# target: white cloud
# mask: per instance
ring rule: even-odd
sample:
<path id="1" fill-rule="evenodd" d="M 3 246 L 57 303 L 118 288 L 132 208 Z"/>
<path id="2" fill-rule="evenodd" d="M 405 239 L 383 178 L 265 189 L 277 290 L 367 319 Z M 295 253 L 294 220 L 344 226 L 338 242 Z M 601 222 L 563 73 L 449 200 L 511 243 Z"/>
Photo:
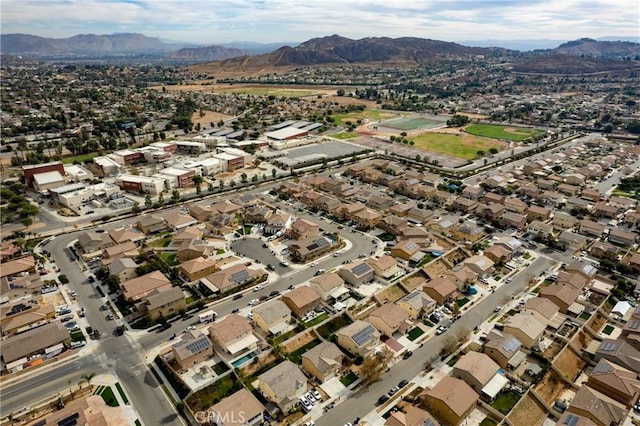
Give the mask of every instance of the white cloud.
<path id="1" fill-rule="evenodd" d="M 65 37 L 80 33 L 140 32 L 149 35 L 205 43 L 217 43 L 242 40 L 269 42 L 299 40 L 336 33 L 355 38 L 371 36 L 412 36 L 446 40 L 553 38 L 567 40 L 582 37 L 599 37 L 608 35 L 637 36 L 640 5 L 636 0 L 503 0 L 464 0 L 456 2 L 445 0 L 219 0 L 56 0 L 46 1 L 24 0 L 2 0 L 2 33 L 20 32 L 48 36 Z"/>

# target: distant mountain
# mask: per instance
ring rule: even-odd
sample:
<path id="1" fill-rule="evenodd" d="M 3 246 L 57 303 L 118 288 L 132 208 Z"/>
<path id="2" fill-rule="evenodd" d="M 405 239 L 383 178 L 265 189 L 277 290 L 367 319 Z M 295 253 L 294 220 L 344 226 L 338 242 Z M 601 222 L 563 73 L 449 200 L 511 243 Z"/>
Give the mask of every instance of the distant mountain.
<path id="1" fill-rule="evenodd" d="M 248 51 L 235 48 L 231 48 L 220 46 L 205 46 L 207 47 L 184 48 L 167 55 L 169 58 L 189 62 L 206 62 L 217 61 L 241 56 L 249 54 Z"/>
<path id="2" fill-rule="evenodd" d="M 518 39 L 510 40 L 486 39 L 484 40 L 471 40 L 457 41 L 457 43 L 467 46 L 478 47 L 497 47 L 526 52 L 524 51 L 542 50 L 547 49 L 551 50 L 568 41 L 566 40 L 540 39 Z M 611 36 L 598 38 L 595 41 L 623 41 L 636 43 L 640 43 L 640 37 L 622 37 Z"/>
<path id="3" fill-rule="evenodd" d="M 154 54 L 165 53 L 177 50 L 183 46 L 163 42 L 158 39 L 149 37 L 136 33 L 122 33 L 106 35 L 82 34 L 60 39 L 42 37 L 24 34 L 1 34 L 0 39 L 0 50 L 2 54 L 8 54 L 30 56 L 78 56 L 99 55 L 108 56 L 138 54 Z"/>
<path id="4" fill-rule="evenodd" d="M 262 54 L 271 52 L 283 46 L 295 46 L 299 45 L 299 42 L 289 42 L 267 43 L 246 42 L 242 41 L 235 41 L 237 42 L 223 43 L 222 45 L 223 47 L 234 48 L 242 50 L 254 55 L 258 54 Z"/>
<path id="5" fill-rule="evenodd" d="M 241 67 L 290 66 L 301 66 L 331 64 L 346 64 L 379 62 L 396 63 L 408 63 L 419 64 L 433 62 L 444 57 L 466 57 L 492 53 L 495 49 L 467 47 L 455 43 L 426 39 L 407 37 L 398 38 L 372 37 L 355 40 L 336 35 L 311 39 L 295 47 L 284 46 L 268 54 L 231 59 L 223 61 L 221 65 L 228 68 Z"/>
<path id="6" fill-rule="evenodd" d="M 627 61 L 604 58 L 583 57 L 563 54 L 541 54 L 515 65 L 512 69 L 516 72 L 538 74 L 590 74 L 608 71 L 622 71 L 634 69 L 639 71 L 640 67 L 640 62 L 636 61 Z"/>
<path id="7" fill-rule="evenodd" d="M 640 44 L 627 41 L 599 41 L 588 38 L 584 38 L 567 42 L 553 49 L 554 53 L 569 55 L 608 58 L 623 58 L 640 56 Z"/>

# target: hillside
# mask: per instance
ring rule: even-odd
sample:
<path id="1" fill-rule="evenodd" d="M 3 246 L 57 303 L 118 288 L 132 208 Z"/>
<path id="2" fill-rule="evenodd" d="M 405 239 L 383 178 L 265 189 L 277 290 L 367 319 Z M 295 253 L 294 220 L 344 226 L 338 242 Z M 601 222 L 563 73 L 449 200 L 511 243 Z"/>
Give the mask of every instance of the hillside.
<path id="1" fill-rule="evenodd" d="M 216 61 L 247 55 L 249 52 L 240 49 L 220 46 L 205 46 L 207 47 L 184 48 L 169 54 L 166 56 L 172 59 L 182 60 L 192 62 L 207 62 Z"/>
<path id="2" fill-rule="evenodd" d="M 124 33 L 107 35 L 82 34 L 60 39 L 42 37 L 24 34 L 4 34 L 0 36 L 1 54 L 36 56 L 72 56 L 103 55 L 107 56 L 135 54 L 165 53 L 177 50 L 182 46 L 163 42 L 158 39 L 135 33 Z"/>
<path id="3" fill-rule="evenodd" d="M 546 54 L 539 55 L 516 65 L 512 68 L 515 72 L 539 74 L 590 74 L 609 71 L 621 71 L 640 68 L 640 63 L 637 61 L 625 61 L 612 59 L 598 58 L 590 58 L 560 54 Z"/>
<path id="4" fill-rule="evenodd" d="M 624 58 L 628 57 L 633 58 L 640 56 L 640 44 L 627 41 L 599 41 L 587 38 L 571 41 L 560 45 L 553 50 L 555 53 L 576 56 L 585 56 L 597 58 Z"/>

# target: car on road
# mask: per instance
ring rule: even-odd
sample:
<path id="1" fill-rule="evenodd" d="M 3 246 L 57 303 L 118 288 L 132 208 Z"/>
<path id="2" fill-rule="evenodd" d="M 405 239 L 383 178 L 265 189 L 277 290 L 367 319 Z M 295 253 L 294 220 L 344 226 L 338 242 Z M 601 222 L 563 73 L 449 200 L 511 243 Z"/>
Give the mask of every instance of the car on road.
<path id="1" fill-rule="evenodd" d="M 385 395 L 380 396 L 377 401 L 378 404 L 382 404 L 388 401 L 390 398 L 388 394 L 383 394 Z"/>
<path id="2" fill-rule="evenodd" d="M 237 313 L 239 312 L 239 308 L 235 308 L 230 312 L 233 314 Z"/>
<path id="3" fill-rule="evenodd" d="M 405 359 L 405 360 L 409 358 L 413 355 L 413 352 L 409 350 L 407 351 L 405 351 L 403 355 L 403 359 Z"/>
<path id="4" fill-rule="evenodd" d="M 251 266 L 252 264 L 252 262 L 247 262 L 246 261 L 245 266 Z"/>
<path id="5" fill-rule="evenodd" d="M 408 384 L 408 380 L 407 379 L 403 379 L 398 383 L 398 387 L 401 388 L 407 385 Z"/>
<path id="6" fill-rule="evenodd" d="M 259 299 L 254 299 L 250 300 L 248 304 L 251 306 L 254 306 L 259 304 L 260 303 Z"/>
<path id="7" fill-rule="evenodd" d="M 269 271 L 274 271 L 275 269 L 274 265 L 270 264 L 267 264 L 267 269 L 271 270 Z"/>
<path id="8" fill-rule="evenodd" d="M 95 277 L 91 275 L 88 278 L 88 282 L 90 283 L 94 283 L 95 281 Z"/>
<path id="9" fill-rule="evenodd" d="M 308 265 L 311 267 L 319 266 L 317 265 L 320 264 L 316 261 L 313 262 Z"/>
<path id="10" fill-rule="evenodd" d="M 343 253 L 339 250 L 337 251 L 333 254 L 334 257 L 338 257 Z"/>
<path id="11" fill-rule="evenodd" d="M 169 340 L 174 340 L 176 338 L 176 334 L 175 333 L 171 335 L 168 339 Z"/>
<path id="12" fill-rule="evenodd" d="M 114 320 L 114 315 L 110 313 L 106 316 L 107 321 L 108 320 Z"/>
<path id="13" fill-rule="evenodd" d="M 502 306 L 497 306 L 494 308 L 494 312 L 496 312 L 496 313 L 501 311 L 502 310 Z"/>
<path id="14" fill-rule="evenodd" d="M 196 326 L 192 325 L 188 326 L 187 326 L 185 330 L 185 331 L 189 331 L 197 329 L 196 328 Z"/>
<path id="15" fill-rule="evenodd" d="M 242 298 L 243 296 L 243 294 L 242 293 L 238 293 L 233 296 L 232 300 L 237 300 Z"/>
<path id="16" fill-rule="evenodd" d="M 507 284 L 511 282 L 511 278 L 506 278 L 504 282 Z"/>
<path id="17" fill-rule="evenodd" d="M 315 274 L 316 276 L 319 275 L 320 275 L 326 272 L 325 269 L 318 269 Z"/>
<path id="18" fill-rule="evenodd" d="M 288 261 L 284 260 L 280 262 L 281 266 L 285 267 L 289 267 L 290 265 L 290 263 Z"/>
<path id="19" fill-rule="evenodd" d="M 436 334 L 439 335 L 440 335 L 447 331 L 448 328 L 445 326 L 439 326 L 436 331 Z"/>
<path id="20" fill-rule="evenodd" d="M 271 291 L 269 295 L 270 298 L 276 297 L 280 295 L 280 291 L 274 290 L 275 291 Z"/>
<path id="21" fill-rule="evenodd" d="M 77 292 L 75 291 L 71 291 L 70 294 L 71 297 L 76 298 L 77 296 Z"/>
<path id="22" fill-rule="evenodd" d="M 254 287 L 253 290 L 255 292 L 262 290 L 264 287 L 262 285 L 258 285 Z"/>

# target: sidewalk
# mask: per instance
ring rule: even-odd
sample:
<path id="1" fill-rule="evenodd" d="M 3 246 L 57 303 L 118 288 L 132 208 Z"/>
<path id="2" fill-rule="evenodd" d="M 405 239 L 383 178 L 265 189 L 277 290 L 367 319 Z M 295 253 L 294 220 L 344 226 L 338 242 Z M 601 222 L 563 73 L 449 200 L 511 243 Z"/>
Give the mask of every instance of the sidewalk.
<path id="1" fill-rule="evenodd" d="M 131 405 L 129 401 L 125 402 L 116 385 L 118 383 L 117 376 L 110 374 L 104 374 L 94 377 L 91 383 L 95 391 L 99 386 L 109 386 L 111 389 L 119 405 L 130 424 L 134 425 L 136 421 L 140 418 L 135 408 Z M 126 393 L 121 383 L 120 384 L 121 389 Z"/>

